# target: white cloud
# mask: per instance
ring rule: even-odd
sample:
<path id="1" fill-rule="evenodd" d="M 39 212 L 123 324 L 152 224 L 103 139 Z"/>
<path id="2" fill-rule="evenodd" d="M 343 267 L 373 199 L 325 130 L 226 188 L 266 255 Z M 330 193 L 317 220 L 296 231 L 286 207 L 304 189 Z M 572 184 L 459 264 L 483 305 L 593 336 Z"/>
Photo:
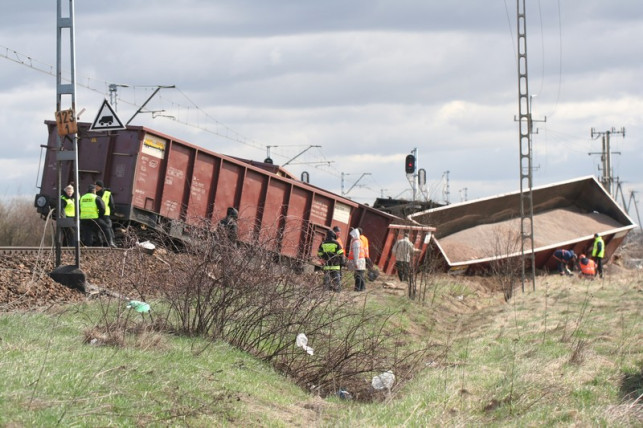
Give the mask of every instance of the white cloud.
<path id="1" fill-rule="evenodd" d="M 76 2 L 78 105 L 87 109 L 82 119 L 92 121 L 111 81 L 131 86 L 118 89 L 120 119 L 127 121 L 157 85 L 176 85 L 178 90 L 162 89 L 147 107 L 178 120 L 141 113 L 133 121 L 225 154 L 262 160 L 271 144 L 273 159 L 284 162 L 311 144 L 321 146 L 298 157 L 299 165 L 288 165 L 296 175 L 307 169 L 316 185 L 340 192 L 342 172 L 351 177 L 371 173 L 350 195 L 366 203 L 383 194 L 395 196 L 409 187 L 403 171 L 403 157 L 417 147 L 420 166 L 426 169 L 432 192 L 442 193 L 444 172 L 450 170 L 452 197 L 466 187 L 469 200 L 519 188 L 517 109 L 516 32 L 514 4 L 473 1 L 429 2 L 414 0 L 300 2 L 289 0 L 262 2 L 256 0 L 156 2 L 114 0 L 110 2 Z M 643 58 L 635 53 L 643 50 L 643 13 L 637 1 L 588 0 L 578 5 L 548 1 L 528 5 L 529 86 L 536 119 L 539 132 L 533 139 L 535 180 L 541 184 L 597 173 L 598 159 L 586 153 L 600 150 L 599 142 L 590 138 L 590 129 L 627 128 L 626 137 L 613 140 L 621 155 L 615 155 L 615 175 L 634 189 L 643 190 L 639 150 L 643 101 Z M 0 99 L 4 113 L 0 117 L 2 165 L 25 165 L 11 170 L 16 176 L 0 185 L 15 188 L 20 181 L 28 194 L 41 147 L 47 137 L 44 119 L 53 119 L 56 80 L 50 75 L 0 57 Z M 41 69 L 56 63 L 55 5 L 40 0 L 7 4 L 0 19 L 0 42 L 31 57 Z"/>

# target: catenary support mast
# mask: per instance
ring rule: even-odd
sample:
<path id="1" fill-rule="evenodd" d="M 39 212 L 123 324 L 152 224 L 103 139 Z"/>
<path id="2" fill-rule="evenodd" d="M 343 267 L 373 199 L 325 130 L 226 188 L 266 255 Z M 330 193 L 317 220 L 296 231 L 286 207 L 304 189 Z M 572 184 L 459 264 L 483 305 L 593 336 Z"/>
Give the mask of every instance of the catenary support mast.
<path id="1" fill-rule="evenodd" d="M 519 109 L 520 169 L 520 193 L 521 235 L 521 279 L 522 289 L 524 293 L 527 273 L 527 265 L 530 264 L 532 287 L 535 291 L 535 267 L 534 244 L 533 209 L 533 199 L 532 186 L 533 182 L 532 167 L 532 146 L 531 142 L 532 128 L 531 110 L 528 86 L 527 44 L 525 0 L 517 0 L 517 34 Z"/>
<path id="2" fill-rule="evenodd" d="M 589 153 L 590 155 L 595 154 L 601 154 L 602 174 L 600 181 L 605 189 L 612 197 L 616 198 L 616 190 L 615 183 L 616 181 L 613 174 L 611 159 L 611 154 L 621 154 L 617 152 L 611 152 L 610 141 L 611 135 L 620 134 L 625 138 L 625 129 L 623 126 L 620 131 L 612 127 L 611 130 L 601 132 L 597 132 L 593 127 L 591 130 L 591 136 L 593 140 L 601 136 L 602 138 L 602 151 L 599 153 Z"/>
<path id="3" fill-rule="evenodd" d="M 56 111 L 59 115 L 63 110 L 63 97 L 68 100 L 71 117 L 67 120 L 75 125 L 76 99 L 76 77 L 75 46 L 74 13 L 74 5 L 73 0 L 67 0 L 67 12 L 63 11 L 65 0 L 57 0 L 57 92 Z M 71 161 L 73 165 L 75 194 L 75 224 L 68 218 L 61 217 L 61 201 L 59 196 L 57 203 L 56 252 L 56 266 L 60 266 L 60 256 L 61 227 L 75 227 L 76 240 L 75 266 L 79 268 L 80 262 L 79 188 L 78 161 L 78 141 L 76 132 L 68 133 L 63 136 L 60 129 L 57 141 L 57 159 L 58 191 L 60 195 L 63 188 L 61 163 Z M 71 138 L 73 143 L 73 151 L 62 151 L 62 138 Z M 66 58 L 70 76 L 63 77 L 63 62 Z M 67 46 L 62 42 L 68 42 Z M 61 126 L 60 120 L 57 126 Z"/>

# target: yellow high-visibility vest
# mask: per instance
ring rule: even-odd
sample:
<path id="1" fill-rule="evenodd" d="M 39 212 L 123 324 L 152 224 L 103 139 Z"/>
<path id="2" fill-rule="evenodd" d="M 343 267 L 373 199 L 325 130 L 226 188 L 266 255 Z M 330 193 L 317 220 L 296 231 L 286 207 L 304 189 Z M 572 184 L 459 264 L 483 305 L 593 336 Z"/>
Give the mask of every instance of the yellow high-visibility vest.
<path id="1" fill-rule="evenodd" d="M 87 193 L 81 197 L 79 205 L 80 205 L 80 219 L 99 219 L 99 211 L 96 202 L 97 195 L 93 193 Z"/>
<path id="2" fill-rule="evenodd" d="M 603 240 L 601 236 L 597 237 L 596 237 L 594 241 L 592 253 L 592 257 L 594 257 L 603 258 L 604 256 L 605 249 L 605 245 Z M 598 248 L 598 245 L 599 241 L 601 244 L 601 248 L 599 252 Z"/>
<path id="3" fill-rule="evenodd" d="M 104 190 L 104 192 L 102 196 L 102 200 L 104 201 L 105 207 L 105 214 L 103 215 L 107 216 L 110 215 L 111 212 L 109 204 L 109 200 L 111 195 L 111 192 L 108 190 Z"/>
<path id="4" fill-rule="evenodd" d="M 75 217 L 75 201 L 73 197 L 68 197 L 64 195 L 61 195 L 61 199 L 67 202 L 64 208 L 65 216 L 68 217 Z"/>

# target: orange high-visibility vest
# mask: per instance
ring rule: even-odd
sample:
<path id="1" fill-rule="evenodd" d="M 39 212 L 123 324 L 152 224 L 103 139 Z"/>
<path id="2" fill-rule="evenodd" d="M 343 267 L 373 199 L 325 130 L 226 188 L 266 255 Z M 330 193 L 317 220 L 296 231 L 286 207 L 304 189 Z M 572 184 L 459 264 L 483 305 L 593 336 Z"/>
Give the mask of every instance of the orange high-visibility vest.
<path id="1" fill-rule="evenodd" d="M 366 258 L 370 258 L 369 243 L 368 239 L 366 236 L 362 235 L 360 235 L 360 241 L 362 242 L 362 246 L 364 253 L 364 257 Z"/>
<path id="2" fill-rule="evenodd" d="M 582 274 L 594 276 L 596 275 L 596 266 L 595 262 L 591 259 L 587 258 L 582 258 L 579 262 Z"/>

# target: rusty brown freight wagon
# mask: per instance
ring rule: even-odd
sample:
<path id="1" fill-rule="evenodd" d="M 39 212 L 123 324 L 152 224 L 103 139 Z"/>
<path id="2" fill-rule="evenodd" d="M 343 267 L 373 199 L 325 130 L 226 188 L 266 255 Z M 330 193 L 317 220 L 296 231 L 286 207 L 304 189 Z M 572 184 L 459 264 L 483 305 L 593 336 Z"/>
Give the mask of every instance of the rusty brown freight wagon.
<path id="1" fill-rule="evenodd" d="M 381 251 L 397 233 L 390 225 L 402 219 L 358 203 L 295 179 L 275 165 L 243 160 L 212 152 L 145 127 L 131 126 L 116 132 L 88 132 L 89 123 L 80 123 L 78 137 L 79 195 L 83 194 L 91 183 L 101 179 L 111 190 L 117 208 L 111 219 L 116 224 L 162 230 L 177 238 L 185 238 L 190 225 L 216 224 L 224 216 L 229 206 L 239 210 L 239 239 L 249 243 L 268 243 L 275 252 L 299 260 L 315 260 L 317 248 L 329 227 L 340 226 L 343 241 L 348 243 L 350 227 L 361 227 L 370 241 L 371 259 L 382 267 L 387 261 Z M 58 195 L 57 170 L 57 131 L 55 122 L 46 121 L 49 133 L 39 197 L 41 201 L 48 200 L 39 210 L 43 214 L 56 205 Z M 62 161 L 62 187 L 73 180 L 73 162 Z M 62 146 L 63 151 L 74 150 L 68 139 Z"/>
<path id="2" fill-rule="evenodd" d="M 605 241 L 605 260 L 609 260 L 628 234 L 636 225 L 593 176 L 587 176 L 559 183 L 533 188 L 534 240 L 535 269 L 556 270 L 556 262 L 552 254 L 557 248 L 571 249 L 580 254 L 588 251 L 592 244 L 595 233 L 599 233 Z M 474 272 L 485 270 L 496 260 L 521 256 L 520 233 L 520 192 L 512 193 L 450 205 L 421 212 L 408 216 L 420 223 L 435 226 L 437 230 L 431 240 L 433 247 L 445 262 L 445 267 L 452 272 Z"/>

